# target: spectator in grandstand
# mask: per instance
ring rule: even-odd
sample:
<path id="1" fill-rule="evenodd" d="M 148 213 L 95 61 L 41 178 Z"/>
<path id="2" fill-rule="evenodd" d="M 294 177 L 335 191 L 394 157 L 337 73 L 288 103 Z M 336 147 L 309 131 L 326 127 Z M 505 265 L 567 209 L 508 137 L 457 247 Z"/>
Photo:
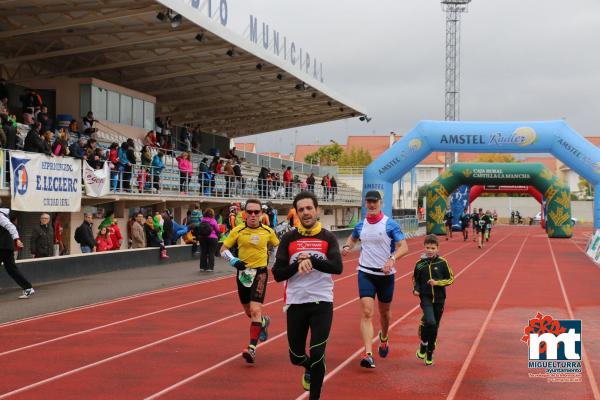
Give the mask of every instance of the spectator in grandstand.
<path id="1" fill-rule="evenodd" d="M 193 168 L 192 163 L 190 160 L 190 156 L 188 152 L 184 152 L 180 155 L 176 159 L 178 163 L 178 167 L 180 172 L 180 190 L 181 194 L 188 194 L 189 188 L 189 184 L 193 172 Z"/>
<path id="2" fill-rule="evenodd" d="M 50 131 L 45 131 L 42 136 L 43 142 L 43 153 L 47 155 L 53 155 L 52 150 L 52 141 L 54 134 Z"/>
<path id="3" fill-rule="evenodd" d="M 144 145 L 141 150 L 141 162 L 142 166 L 139 170 L 137 179 L 138 185 L 138 189 L 140 193 L 150 189 L 150 185 L 149 181 L 150 179 L 149 175 L 153 157 L 150 151 L 150 147 L 148 145 Z"/>
<path id="4" fill-rule="evenodd" d="M 194 235 L 199 243 L 201 252 L 200 255 L 200 270 L 209 272 L 214 271 L 214 259 L 220 234 L 220 230 L 217 222 L 214 217 L 214 210 L 208 207 L 204 212 L 200 223 L 194 230 Z"/>
<path id="5" fill-rule="evenodd" d="M 7 140 L 7 135 L 6 135 L 4 127 L 5 127 L 4 121 L 4 117 L 2 116 L 0 116 L 0 147 L 2 148 L 6 148 Z"/>
<path id="6" fill-rule="evenodd" d="M 118 143 L 114 142 L 110 146 L 107 152 L 106 159 L 110 162 L 111 176 L 111 187 L 113 191 L 116 191 L 119 184 L 119 173 L 118 168 L 119 160 L 118 153 L 119 147 Z"/>
<path id="7" fill-rule="evenodd" d="M 2 114 L 0 117 L 1 125 L 6 136 L 6 141 L 4 147 L 10 150 L 16 149 L 17 139 L 17 131 L 16 126 L 13 126 L 9 116 L 6 114 Z"/>
<path id="8" fill-rule="evenodd" d="M 134 249 L 141 248 L 145 248 L 147 244 L 146 235 L 145 236 L 144 218 L 143 214 L 139 211 L 135 216 L 135 221 L 131 225 L 131 248 Z"/>
<path id="9" fill-rule="evenodd" d="M 50 131 L 54 132 L 55 127 L 53 118 L 52 120 L 48 113 L 48 107 L 42 104 L 40 112 L 37 116 L 38 120 L 42 123 L 42 127 L 43 131 Z"/>
<path id="10" fill-rule="evenodd" d="M 323 197 L 325 201 L 327 201 L 329 196 L 330 182 L 329 178 L 329 174 L 326 174 L 322 179 L 321 184 L 323 191 Z"/>
<path id="11" fill-rule="evenodd" d="M 293 177 L 292 173 L 291 166 L 288 166 L 283 174 L 283 180 L 285 188 L 285 194 L 286 198 L 291 198 L 292 192 L 292 185 Z"/>
<path id="12" fill-rule="evenodd" d="M 219 161 L 219 157 L 218 156 L 214 156 L 212 159 L 210 164 L 209 165 L 209 170 L 213 172 L 214 173 L 216 173 L 216 166 Z"/>
<path id="13" fill-rule="evenodd" d="M 163 134 L 163 140 L 162 147 L 166 149 L 170 149 L 173 148 L 172 137 L 173 129 L 174 129 L 172 121 L 172 120 L 171 116 L 167 117 L 164 123 Z"/>
<path id="14" fill-rule="evenodd" d="M 182 145 L 181 150 L 185 151 L 186 152 L 191 152 L 192 148 L 192 136 L 187 126 L 184 126 L 181 130 L 181 141 Z"/>
<path id="15" fill-rule="evenodd" d="M 331 201 L 334 201 L 335 196 L 337 193 L 337 182 L 334 176 L 331 176 L 329 183 L 329 192 L 331 196 Z"/>
<path id="16" fill-rule="evenodd" d="M 151 215 L 146 216 L 146 221 L 144 225 L 144 231 L 146 239 L 146 243 L 147 247 L 158 247 L 160 250 L 160 259 L 168 259 L 168 257 L 162 236 L 163 233 L 162 228 Z"/>
<path id="17" fill-rule="evenodd" d="M 6 97 L 2 97 L 2 95 L 0 95 L 0 115 L 4 114 L 8 115 L 9 114 L 8 105 L 8 98 Z"/>
<path id="18" fill-rule="evenodd" d="M 75 241 L 80 245 L 81 251 L 83 253 L 90 253 L 96 250 L 96 242 L 93 235 L 93 217 L 91 213 L 84 213 L 84 220 L 80 226 L 75 230 L 74 237 Z"/>
<path id="19" fill-rule="evenodd" d="M 69 155 L 73 157 L 78 159 L 82 159 L 86 158 L 85 145 L 85 138 L 81 137 L 76 141 L 72 143 L 69 147 Z"/>
<path id="20" fill-rule="evenodd" d="M 29 113 L 34 115 L 38 112 L 43 103 L 41 97 L 38 93 L 31 89 L 25 89 L 25 93 L 20 96 L 20 99 L 22 106 L 23 113 Z"/>
<path id="21" fill-rule="evenodd" d="M 25 138 L 24 142 L 24 146 L 23 150 L 25 151 L 39 153 L 43 153 L 44 149 L 43 139 L 42 138 L 39 131 L 40 123 L 35 123 L 33 127 L 29 131 Z"/>
<path id="22" fill-rule="evenodd" d="M 235 179 L 235 175 L 232 164 L 231 160 L 228 160 L 225 165 L 224 170 L 225 178 L 226 182 L 226 186 L 224 196 L 228 197 L 232 191 L 233 186 Z"/>
<path id="23" fill-rule="evenodd" d="M 71 120 L 67 129 L 70 136 L 73 137 L 81 138 L 82 136 L 82 134 L 80 133 L 78 125 L 76 120 Z"/>
<path id="24" fill-rule="evenodd" d="M 158 142 L 160 147 L 163 147 L 164 142 L 163 139 L 163 125 L 164 125 L 161 117 L 156 117 L 155 120 L 155 128 L 154 130 L 156 134 L 157 143 Z"/>
<path id="25" fill-rule="evenodd" d="M 93 162 L 90 162 L 90 166 L 91 164 L 94 169 L 101 169 L 104 167 L 104 163 L 106 160 L 105 156 L 105 152 L 102 148 L 98 147 L 94 149 Z"/>
<path id="26" fill-rule="evenodd" d="M 193 130 L 192 135 L 192 151 L 197 153 L 201 153 L 200 147 L 202 139 L 202 134 L 199 128 L 197 127 Z"/>
<path id="27" fill-rule="evenodd" d="M 83 123 L 84 133 L 89 136 L 91 137 L 95 137 L 96 133 L 97 133 L 98 129 L 94 127 L 94 123 L 97 122 L 94 118 L 93 113 L 92 111 L 89 111 L 86 116 L 86 117 L 83 118 Z"/>
<path id="28" fill-rule="evenodd" d="M 164 152 L 161 148 L 154 156 L 151 163 L 152 171 L 152 190 L 158 192 L 160 189 L 160 176 L 162 171 L 165 167 L 163 160 Z"/>
<path id="29" fill-rule="evenodd" d="M 224 174 L 223 173 L 223 161 L 220 159 L 218 159 L 216 164 L 215 167 L 215 171 L 214 169 L 215 174 L 220 175 Z"/>
<path id="30" fill-rule="evenodd" d="M 97 169 L 102 166 L 102 157 L 99 156 L 97 150 L 98 150 L 97 143 L 95 139 L 92 138 L 87 141 L 85 149 L 85 158 L 92 168 Z"/>
<path id="31" fill-rule="evenodd" d="M 97 248 L 96 246 L 96 251 L 98 252 L 102 252 L 111 250 L 113 246 L 110 236 L 110 233 L 108 227 L 104 227 L 100 228 L 99 232 L 96 238 Z"/>
<path id="32" fill-rule="evenodd" d="M 143 140 L 143 145 L 146 146 L 155 147 L 159 147 L 156 134 L 155 131 L 151 130 L 152 131 L 148 131 Z"/>
<path id="33" fill-rule="evenodd" d="M 236 160 L 233 166 L 233 169 L 235 177 L 236 185 L 241 194 L 243 191 L 245 187 L 245 181 L 242 174 L 242 163 L 246 160 L 243 158 Z"/>
<path id="34" fill-rule="evenodd" d="M 208 158 L 204 157 L 201 161 L 199 165 L 199 173 L 198 175 L 200 187 L 200 195 L 210 195 L 210 187 L 211 173 L 208 164 Z"/>
<path id="35" fill-rule="evenodd" d="M 118 151 L 118 163 L 117 167 L 119 172 L 120 178 L 120 182 L 123 190 L 129 192 L 130 190 L 131 173 L 132 169 L 132 163 L 128 160 L 127 153 L 129 148 L 129 144 L 127 142 L 123 142 L 120 147 Z"/>
<path id="36" fill-rule="evenodd" d="M 315 182 L 315 178 L 314 173 L 310 172 L 312 173 L 306 178 L 307 190 L 310 192 L 314 193 Z"/>
<path id="37" fill-rule="evenodd" d="M 268 191 L 267 180 L 268 176 L 270 173 L 269 168 L 265 167 L 261 167 L 260 171 L 258 175 L 258 179 L 259 197 L 262 198 L 266 198 L 268 195 Z"/>
<path id="38" fill-rule="evenodd" d="M 53 227 L 51 226 L 50 215 L 44 212 L 40 217 L 40 224 L 35 226 L 33 229 L 32 236 L 30 240 L 30 251 L 33 257 L 38 258 L 53 256 L 54 234 Z"/>
<path id="39" fill-rule="evenodd" d="M 231 160 L 236 161 L 240 159 L 236 153 L 236 147 L 232 147 L 231 150 L 230 148 L 226 157 L 227 158 Z"/>
<path id="40" fill-rule="evenodd" d="M 33 116 L 33 114 L 29 113 L 23 113 L 23 117 L 22 115 L 23 120 L 23 124 L 26 125 L 33 127 L 33 126 L 35 123 Z"/>
<path id="41" fill-rule="evenodd" d="M 64 128 L 61 128 L 51 148 L 52 152 L 55 156 L 66 156 L 70 154 L 68 143 L 68 137 L 67 133 Z"/>

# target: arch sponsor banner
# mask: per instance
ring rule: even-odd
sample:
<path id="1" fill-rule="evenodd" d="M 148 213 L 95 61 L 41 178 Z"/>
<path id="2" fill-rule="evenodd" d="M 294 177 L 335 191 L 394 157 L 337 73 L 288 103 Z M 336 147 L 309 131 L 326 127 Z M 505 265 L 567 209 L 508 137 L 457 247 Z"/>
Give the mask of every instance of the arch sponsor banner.
<path id="1" fill-rule="evenodd" d="M 50 157 L 43 154 L 30 153 L 18 151 L 10 151 L 11 197 L 11 206 L 13 210 L 33 212 L 75 212 L 80 210 L 81 204 L 81 161 L 68 157 Z"/>
<path id="2" fill-rule="evenodd" d="M 110 193 L 110 167 L 108 162 L 104 162 L 103 168 L 96 170 L 89 165 L 87 161 L 84 161 L 83 170 L 83 177 L 86 195 L 92 197 L 101 197 Z"/>

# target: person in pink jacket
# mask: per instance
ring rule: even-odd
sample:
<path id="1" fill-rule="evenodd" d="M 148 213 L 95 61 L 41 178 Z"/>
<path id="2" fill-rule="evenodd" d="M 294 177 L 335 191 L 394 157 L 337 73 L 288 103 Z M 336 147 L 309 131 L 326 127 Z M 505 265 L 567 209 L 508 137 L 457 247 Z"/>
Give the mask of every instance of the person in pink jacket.
<path id="1" fill-rule="evenodd" d="M 203 271 L 210 272 L 214 271 L 214 259 L 218 244 L 218 240 L 220 235 L 220 229 L 216 220 L 214 217 L 214 209 L 208 208 L 204 210 L 203 216 L 198 226 L 194 228 L 194 232 L 196 239 L 199 243 L 201 251 L 200 258 L 200 270 Z"/>
<path id="2" fill-rule="evenodd" d="M 181 194 L 187 194 L 188 190 L 188 186 L 192 176 L 193 168 L 189 153 L 183 152 L 178 158 L 177 156 L 178 165 L 180 172 L 180 188 Z"/>

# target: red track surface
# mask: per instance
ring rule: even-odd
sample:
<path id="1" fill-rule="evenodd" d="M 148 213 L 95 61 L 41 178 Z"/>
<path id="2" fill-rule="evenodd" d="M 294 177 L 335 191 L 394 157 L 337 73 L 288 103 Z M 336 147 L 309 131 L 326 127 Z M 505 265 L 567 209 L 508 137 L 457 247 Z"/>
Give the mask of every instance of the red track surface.
<path id="1" fill-rule="evenodd" d="M 359 312 L 355 273 L 357 253 L 346 260 L 344 274 L 336 279 L 334 322 L 327 350 L 327 374 L 322 398 L 327 399 L 373 398 L 380 399 L 416 398 L 503 399 L 542 397 L 599 400 L 600 359 L 600 270 L 582 252 L 589 230 L 578 230 L 573 240 L 548 240 L 538 227 L 496 227 L 492 239 L 483 250 L 455 235 L 453 240 L 442 243 L 442 253 L 450 262 L 456 277 L 455 284 L 450 287 L 433 366 L 427 368 L 414 355 L 418 342 L 416 333 L 420 312 L 417 299 L 411 295 L 411 277 L 414 263 L 421 251 L 421 237 L 409 241 L 410 256 L 399 262 L 391 335 L 391 352 L 387 359 L 376 358 L 376 370 L 360 369 L 357 357 L 362 347 L 358 329 Z M 268 290 L 266 312 L 272 316 L 269 340 L 259 346 L 256 366 L 247 365 L 239 356 L 247 341 L 249 325 L 240 308 L 232 277 L 109 302 L 0 326 L 0 398 L 45 399 L 294 399 L 305 396 L 300 385 L 301 370 L 289 363 L 281 298 L 282 286 L 271 282 Z M 583 383 L 552 383 L 528 377 L 527 346 L 520 341 L 524 327 L 537 311 L 562 319 L 582 319 L 584 354 Z"/>

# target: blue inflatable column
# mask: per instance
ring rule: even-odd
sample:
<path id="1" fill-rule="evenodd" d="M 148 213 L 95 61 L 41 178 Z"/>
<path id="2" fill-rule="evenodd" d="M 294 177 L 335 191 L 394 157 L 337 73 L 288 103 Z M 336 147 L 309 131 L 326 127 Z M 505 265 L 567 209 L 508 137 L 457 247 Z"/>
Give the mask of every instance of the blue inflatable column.
<path id="1" fill-rule="evenodd" d="M 600 229 L 600 184 L 596 184 L 594 187 L 594 207 L 593 211 L 594 225 L 594 229 Z"/>

